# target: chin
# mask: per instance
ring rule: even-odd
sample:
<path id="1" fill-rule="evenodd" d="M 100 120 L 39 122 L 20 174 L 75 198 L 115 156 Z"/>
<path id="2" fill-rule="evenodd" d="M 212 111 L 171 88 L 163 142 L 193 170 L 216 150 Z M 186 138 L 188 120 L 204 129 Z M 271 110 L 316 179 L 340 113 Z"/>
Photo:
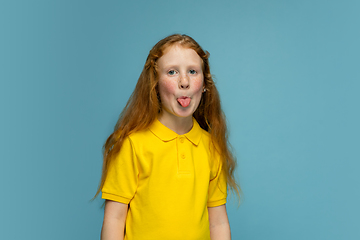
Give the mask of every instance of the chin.
<path id="1" fill-rule="evenodd" d="M 172 114 L 177 117 L 186 118 L 193 115 L 191 114 L 193 113 L 185 113 L 173 112 Z"/>

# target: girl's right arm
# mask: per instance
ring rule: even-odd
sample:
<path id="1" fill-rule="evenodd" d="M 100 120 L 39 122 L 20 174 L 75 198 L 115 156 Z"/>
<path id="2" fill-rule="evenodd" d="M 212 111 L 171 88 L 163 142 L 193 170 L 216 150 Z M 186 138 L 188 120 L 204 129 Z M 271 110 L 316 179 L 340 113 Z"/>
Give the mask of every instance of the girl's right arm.
<path id="1" fill-rule="evenodd" d="M 127 216 L 128 206 L 129 205 L 113 201 L 107 200 L 106 200 L 105 204 L 104 219 L 101 234 L 101 240 L 123 240 L 124 238 L 124 231 L 126 218 Z"/>

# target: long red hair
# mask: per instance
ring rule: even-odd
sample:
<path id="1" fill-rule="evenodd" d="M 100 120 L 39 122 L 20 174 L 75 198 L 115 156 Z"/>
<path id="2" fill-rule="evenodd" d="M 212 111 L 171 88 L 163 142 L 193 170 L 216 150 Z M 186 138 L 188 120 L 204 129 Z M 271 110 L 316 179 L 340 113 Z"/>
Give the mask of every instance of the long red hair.
<path id="1" fill-rule="evenodd" d="M 114 131 L 108 138 L 103 147 L 103 164 L 101 180 L 97 191 L 94 198 L 99 194 L 104 184 L 108 170 L 109 163 L 119 151 L 125 138 L 132 133 L 148 128 L 157 117 L 161 109 L 158 86 L 157 60 L 162 56 L 167 48 L 175 44 L 179 44 L 180 46 L 192 49 L 197 52 L 203 62 L 204 84 L 206 91 L 202 96 L 201 100 L 198 107 L 193 116 L 204 130 L 210 133 L 213 146 L 219 152 L 222 159 L 228 186 L 239 198 L 240 188 L 235 179 L 234 172 L 236 165 L 236 160 L 231 152 L 228 140 L 225 116 L 221 108 L 220 98 L 210 72 L 209 60 L 209 53 L 203 50 L 195 40 L 186 35 L 175 34 L 167 37 L 159 41 L 150 51 L 141 74 L 139 78 L 134 91 L 130 97 L 115 126 Z"/>

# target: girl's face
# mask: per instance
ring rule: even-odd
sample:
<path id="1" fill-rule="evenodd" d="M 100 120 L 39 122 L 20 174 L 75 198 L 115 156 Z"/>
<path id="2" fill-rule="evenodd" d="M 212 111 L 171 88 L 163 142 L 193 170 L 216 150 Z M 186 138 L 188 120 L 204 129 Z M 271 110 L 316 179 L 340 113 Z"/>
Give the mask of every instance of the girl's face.
<path id="1" fill-rule="evenodd" d="M 195 112 L 200 102 L 204 85 L 204 80 L 202 68 L 202 60 L 196 52 L 192 49 L 183 47 L 179 45 L 175 45 L 169 47 L 165 52 L 163 56 L 159 58 L 157 62 L 158 66 L 159 83 L 159 93 L 161 100 L 162 110 L 162 118 L 172 119 L 173 117 L 192 118 L 193 113 Z"/>

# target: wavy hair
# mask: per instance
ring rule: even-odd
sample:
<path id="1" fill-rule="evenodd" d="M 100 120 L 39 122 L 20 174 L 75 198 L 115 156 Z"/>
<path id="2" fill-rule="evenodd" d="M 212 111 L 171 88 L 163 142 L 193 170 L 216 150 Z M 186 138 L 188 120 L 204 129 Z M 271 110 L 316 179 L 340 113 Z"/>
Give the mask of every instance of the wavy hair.
<path id="1" fill-rule="evenodd" d="M 235 178 L 234 173 L 236 165 L 236 160 L 232 153 L 228 140 L 225 116 L 221 108 L 220 97 L 210 72 L 210 68 L 208 59 L 210 54 L 202 49 L 198 43 L 192 38 L 186 35 L 175 34 L 167 37 L 159 41 L 150 51 L 142 71 L 135 88 L 126 105 L 120 115 L 113 132 L 107 139 L 103 147 L 103 163 L 101 180 L 97 191 L 94 198 L 100 193 L 105 181 L 110 161 L 118 154 L 125 138 L 132 133 L 148 128 L 157 117 L 161 110 L 160 99 L 158 89 L 158 82 L 157 61 L 164 53 L 167 48 L 177 44 L 183 47 L 193 49 L 202 59 L 204 79 L 204 85 L 206 90 L 203 94 L 198 107 L 193 116 L 204 130 L 210 133 L 213 147 L 220 153 L 222 160 L 227 180 L 228 187 L 240 198 L 240 188 Z"/>

